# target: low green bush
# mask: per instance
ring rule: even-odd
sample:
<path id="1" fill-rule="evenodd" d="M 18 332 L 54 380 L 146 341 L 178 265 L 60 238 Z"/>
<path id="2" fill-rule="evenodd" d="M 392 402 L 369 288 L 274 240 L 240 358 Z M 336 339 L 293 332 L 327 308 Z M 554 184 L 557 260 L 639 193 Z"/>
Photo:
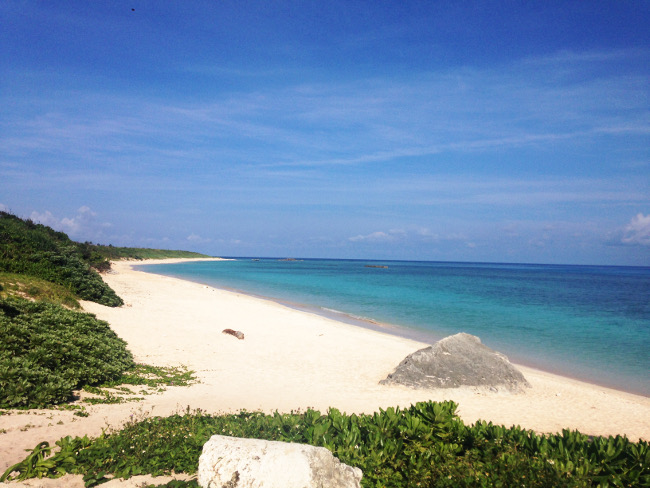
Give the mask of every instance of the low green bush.
<path id="1" fill-rule="evenodd" d="M 35 277 L 22 274 L 8 273 L 0 272 L 0 299 L 9 296 L 21 296 L 36 300 L 40 300 L 52 303 L 63 305 L 69 308 L 80 309 L 81 307 L 75 295 L 67 287 L 60 285 Z"/>
<path id="2" fill-rule="evenodd" d="M 43 442 L 22 462 L 8 469 L 0 480 L 25 478 L 40 476 L 58 477 L 67 472 L 84 474 L 87 486 L 95 486 L 111 476 L 126 478 L 139 474 L 196 473 L 203 444 L 214 434 L 303 443 L 326 447 L 344 463 L 361 468 L 364 474 L 362 487 L 523 487 L 650 486 L 650 448 L 646 441 L 634 443 L 623 437 L 593 438 L 571 431 L 546 436 L 516 427 L 506 428 L 482 421 L 467 427 L 456 415 L 457 404 L 424 402 L 406 409 L 390 408 L 371 415 L 346 415 L 333 408 L 326 415 L 310 409 L 304 412 L 268 415 L 252 412 L 215 416 L 189 411 L 163 418 L 157 417 L 131 420 L 120 431 L 106 432 L 96 439 L 66 437 L 57 442 L 58 451 Z"/>
<path id="3" fill-rule="evenodd" d="M 202 254 L 184 251 L 120 247 L 100 245 L 89 242 L 80 243 L 72 241 L 65 233 L 56 231 L 47 226 L 23 219 L 0 210 L 0 272 L 21 274 L 39 278 L 66 287 L 80 298 L 109 306 L 121 306 L 123 302 L 103 280 L 97 271 L 106 273 L 110 268 L 110 260 L 122 259 L 185 258 L 208 257 Z"/>
<path id="4" fill-rule="evenodd" d="M 0 211 L 0 272 L 17 273 L 36 277 L 67 287 L 80 298 L 110 306 L 118 306 L 123 304 L 122 300 L 102 279 L 94 268 L 106 270 L 110 265 L 104 257 L 85 246 L 74 242 L 64 233 L 55 231 L 49 227 Z"/>
<path id="5" fill-rule="evenodd" d="M 0 300 L 0 403 L 1 408 L 25 407 L 30 409 L 66 402 L 72 396 L 72 390 L 87 384 L 92 385 L 118 379 L 124 371 L 134 367 L 132 355 L 126 348 L 126 343 L 111 330 L 108 324 L 92 315 L 66 309 L 58 305 L 44 302 L 35 302 L 15 297 Z"/>

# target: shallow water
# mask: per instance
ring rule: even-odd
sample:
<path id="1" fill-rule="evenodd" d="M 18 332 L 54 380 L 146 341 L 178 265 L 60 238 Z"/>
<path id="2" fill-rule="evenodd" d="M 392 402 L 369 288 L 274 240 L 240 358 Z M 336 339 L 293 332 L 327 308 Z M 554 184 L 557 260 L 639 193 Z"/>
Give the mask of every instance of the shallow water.
<path id="1" fill-rule="evenodd" d="M 650 268 L 589 266 L 346 260 L 287 260 L 238 258 L 231 261 L 209 261 L 145 266 L 143 270 L 271 298 L 326 313 L 399 326 L 405 335 L 431 341 L 460 331 L 479 336 L 485 344 L 504 353 L 513 361 L 603 385 L 650 396 Z"/>

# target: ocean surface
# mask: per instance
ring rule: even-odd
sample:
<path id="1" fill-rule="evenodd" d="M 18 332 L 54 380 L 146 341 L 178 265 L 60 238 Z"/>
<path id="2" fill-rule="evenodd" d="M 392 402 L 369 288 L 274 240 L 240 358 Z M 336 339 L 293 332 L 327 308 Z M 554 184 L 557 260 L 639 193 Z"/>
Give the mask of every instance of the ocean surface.
<path id="1" fill-rule="evenodd" d="M 484 344 L 507 355 L 511 361 L 606 386 L 650 396 L 650 267 L 636 267 L 548 265 L 311 259 L 297 260 L 236 258 L 226 261 L 195 262 L 143 266 L 143 271 L 171 276 L 272 299 L 295 307 L 373 328 L 381 328 L 389 332 L 430 342 L 455 333 L 464 332 L 479 336 Z"/>

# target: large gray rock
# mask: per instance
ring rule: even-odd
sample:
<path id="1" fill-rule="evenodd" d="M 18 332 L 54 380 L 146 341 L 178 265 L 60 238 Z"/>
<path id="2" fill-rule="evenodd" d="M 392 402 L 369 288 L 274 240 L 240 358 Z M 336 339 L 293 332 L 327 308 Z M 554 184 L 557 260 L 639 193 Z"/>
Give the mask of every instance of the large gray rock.
<path id="1" fill-rule="evenodd" d="M 204 445 L 199 461 L 198 480 L 199 485 L 204 488 L 359 488 L 362 474 L 361 469 L 344 465 L 326 448 L 301 444 L 238 438 L 215 435 Z"/>
<path id="2" fill-rule="evenodd" d="M 464 386 L 483 387 L 495 390 L 502 388 L 516 393 L 524 387 L 530 386 L 520 371 L 515 368 L 504 355 L 483 345 L 478 337 L 464 333 L 460 333 L 441 340 L 433 345 L 407 356 L 385 380 L 380 381 L 381 384 L 400 384 L 415 388 L 454 388 Z"/>

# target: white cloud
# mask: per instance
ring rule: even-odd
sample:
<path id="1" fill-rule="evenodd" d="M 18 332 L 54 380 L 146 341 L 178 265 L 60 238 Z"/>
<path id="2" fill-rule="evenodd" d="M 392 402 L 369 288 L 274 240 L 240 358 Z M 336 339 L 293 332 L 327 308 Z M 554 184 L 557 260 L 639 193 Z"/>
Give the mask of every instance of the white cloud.
<path id="1" fill-rule="evenodd" d="M 623 244 L 631 245 L 650 246 L 650 214 L 644 216 L 642 213 L 638 213 L 628 224 L 625 228 L 623 236 L 621 240 Z"/>
<path id="2" fill-rule="evenodd" d="M 538 248 L 545 248 L 547 244 L 547 240 L 544 238 L 533 238 L 528 241 L 528 244 L 533 247 Z"/>
<path id="3" fill-rule="evenodd" d="M 564 52 L 552 57 L 525 60 L 497 70 L 461 68 L 444 72 L 435 71 L 398 79 L 371 79 L 307 85 L 301 82 L 260 91 L 221 94 L 210 103 L 188 103 L 182 100 L 159 102 L 120 95 L 107 99 L 106 93 L 64 94 L 55 101 L 39 99 L 31 103 L 44 107 L 41 114 L 11 122 L 15 129 L 0 140 L 0 148 L 16 157 L 36 150 L 65 155 L 66 172 L 70 172 L 70 161 L 112 160 L 117 164 L 133 164 L 124 154 L 141 161 L 143 156 L 172 165 L 187 164 L 188 160 L 244 161 L 261 166 L 297 166 L 301 167 L 373 164 L 407 157 L 428 156 L 444 152 L 493 151 L 511 147 L 534 146 L 549 143 L 591 140 L 604 134 L 647 133 L 648 125 L 638 101 L 643 100 L 647 79 L 636 76 L 613 76 L 568 83 L 548 83 L 548 72 L 568 73 L 568 79 L 574 79 L 584 66 L 574 67 L 570 60 L 590 65 L 629 59 L 645 60 L 647 53 L 618 51 L 580 53 Z M 234 141 L 233 145 L 214 143 L 216 137 Z M 158 144 L 158 137 L 167 140 L 170 144 Z M 82 113 L 76 112 L 81 104 L 85 109 Z M 628 123 L 621 127 L 620 119 Z"/>
<path id="4" fill-rule="evenodd" d="M 76 216 L 71 218 L 64 218 L 61 220 L 61 224 L 66 232 L 75 235 L 79 234 L 81 230 L 87 228 L 92 225 L 96 213 L 86 206 L 83 206 L 79 208 Z"/>
<path id="5" fill-rule="evenodd" d="M 420 228 L 416 230 L 417 235 L 424 237 L 430 237 L 438 239 L 437 238 L 439 237 L 437 233 L 433 233 L 430 229 L 423 227 Z"/>
<path id="6" fill-rule="evenodd" d="M 7 206 L 1 203 L 0 204 L 0 211 L 9 212 L 9 210 Z"/>
<path id="7" fill-rule="evenodd" d="M 416 238 L 420 238 L 427 242 L 457 241 L 464 241 L 468 239 L 468 237 L 461 233 L 453 233 L 441 234 L 434 232 L 427 228 L 423 227 L 417 229 L 412 233 Z M 471 243 L 467 243 L 468 246 Z"/>
<path id="8" fill-rule="evenodd" d="M 443 235 L 436 233 L 425 227 L 418 227 L 420 228 L 406 230 L 404 229 L 391 229 L 386 232 L 382 231 L 378 231 L 365 235 L 359 235 L 348 238 L 349 241 L 356 242 L 371 242 L 375 243 L 384 242 L 404 241 L 421 242 L 467 241 L 467 236 L 460 233 L 450 233 Z"/>
<path id="9" fill-rule="evenodd" d="M 212 240 L 208 238 L 204 238 L 197 234 L 193 233 L 191 233 L 186 239 L 191 242 L 194 243 L 208 243 Z"/>
<path id="10" fill-rule="evenodd" d="M 355 242 L 383 242 L 393 240 L 394 236 L 384 232 L 378 231 L 365 235 L 359 235 L 349 238 L 350 241 Z"/>
<path id="11" fill-rule="evenodd" d="M 102 239 L 102 228 L 112 227 L 110 223 L 98 223 L 94 218 L 98 215 L 87 206 L 82 206 L 77 211 L 76 215 L 69 217 L 58 218 L 48 210 L 42 212 L 33 211 L 30 216 L 31 220 L 53 228 L 55 230 L 64 232 L 74 239 L 89 240 L 93 240 Z"/>
<path id="12" fill-rule="evenodd" d="M 55 217 L 50 211 L 45 211 L 44 213 L 40 213 L 36 211 L 33 211 L 30 216 L 30 219 L 35 222 L 54 228 L 56 230 L 61 230 L 61 221 Z"/>

